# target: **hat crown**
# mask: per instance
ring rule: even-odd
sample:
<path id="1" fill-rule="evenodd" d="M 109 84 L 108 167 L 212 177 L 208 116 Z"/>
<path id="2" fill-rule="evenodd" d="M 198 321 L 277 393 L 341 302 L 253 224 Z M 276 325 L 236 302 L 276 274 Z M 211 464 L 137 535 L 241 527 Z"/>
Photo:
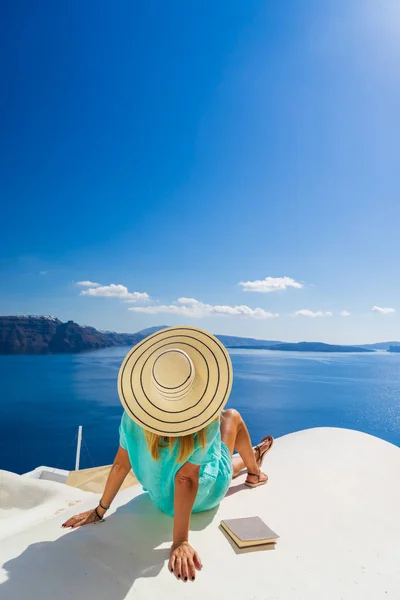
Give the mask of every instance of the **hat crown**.
<path id="1" fill-rule="evenodd" d="M 195 376 L 195 369 L 192 361 L 188 354 L 181 349 L 175 348 L 161 352 L 154 362 L 152 370 L 153 382 L 159 393 L 163 395 L 166 399 L 173 400 L 180 397 L 180 392 L 186 391 L 190 388 Z"/>

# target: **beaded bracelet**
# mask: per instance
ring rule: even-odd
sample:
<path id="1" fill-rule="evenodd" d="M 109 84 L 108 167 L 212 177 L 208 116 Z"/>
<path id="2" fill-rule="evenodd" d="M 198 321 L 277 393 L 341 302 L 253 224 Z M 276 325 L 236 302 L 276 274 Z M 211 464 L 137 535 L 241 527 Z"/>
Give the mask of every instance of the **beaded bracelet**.
<path id="1" fill-rule="evenodd" d="M 104 520 L 104 518 L 100 516 L 98 512 L 97 507 L 96 507 L 95 511 L 94 511 L 99 520 L 99 522 L 105 521 Z"/>
<path id="2" fill-rule="evenodd" d="M 107 507 L 103 505 L 101 500 L 99 501 L 99 505 L 103 510 L 107 511 L 110 507 L 110 506 Z"/>

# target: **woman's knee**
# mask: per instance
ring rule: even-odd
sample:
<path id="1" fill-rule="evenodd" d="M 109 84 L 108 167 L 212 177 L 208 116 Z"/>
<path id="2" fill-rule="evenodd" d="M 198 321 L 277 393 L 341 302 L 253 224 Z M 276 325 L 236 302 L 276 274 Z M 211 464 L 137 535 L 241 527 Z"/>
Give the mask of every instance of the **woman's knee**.
<path id="1" fill-rule="evenodd" d="M 231 408 L 223 411 L 222 416 L 225 420 L 231 421 L 237 424 L 238 425 L 242 422 L 242 418 L 240 412 L 235 409 Z"/>
<path id="2" fill-rule="evenodd" d="M 243 421 L 242 420 L 240 414 L 237 410 L 233 409 L 227 409 L 222 412 L 221 419 L 221 438 L 228 448 L 232 456 L 234 450 L 237 436 L 242 426 Z"/>

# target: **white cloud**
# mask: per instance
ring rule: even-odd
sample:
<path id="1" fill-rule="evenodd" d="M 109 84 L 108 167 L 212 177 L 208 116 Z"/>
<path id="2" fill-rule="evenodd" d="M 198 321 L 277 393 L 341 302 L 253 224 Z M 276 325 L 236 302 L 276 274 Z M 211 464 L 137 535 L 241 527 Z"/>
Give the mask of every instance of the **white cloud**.
<path id="1" fill-rule="evenodd" d="M 101 284 L 89 281 L 81 281 L 76 283 L 76 285 L 83 287 L 88 287 L 93 288 L 102 286 L 101 285 Z"/>
<path id="2" fill-rule="evenodd" d="M 128 310 L 136 312 L 151 314 L 159 314 L 166 313 L 175 315 L 179 315 L 191 318 L 201 318 L 215 316 L 239 316 L 260 319 L 264 319 L 278 317 L 278 314 L 268 312 L 260 308 L 253 309 L 244 305 L 233 306 L 223 305 L 212 305 L 203 303 L 193 298 L 179 298 L 175 304 L 169 305 L 155 305 L 143 307 L 133 307 Z"/>
<path id="3" fill-rule="evenodd" d="M 295 312 L 295 316 L 306 317 L 310 318 L 325 317 L 332 317 L 332 312 L 328 311 L 327 312 L 317 311 L 315 312 L 307 309 L 303 309 Z"/>
<path id="4" fill-rule="evenodd" d="M 377 306 L 373 306 L 372 309 L 372 311 L 377 312 L 383 314 L 392 314 L 396 312 L 394 308 L 384 308 Z"/>
<path id="5" fill-rule="evenodd" d="M 39 275 L 44 276 L 48 274 L 48 271 L 42 270 L 44 271 L 40 271 L 39 274 Z"/>
<path id="6" fill-rule="evenodd" d="M 350 316 L 351 314 L 351 313 L 345 310 L 342 310 L 340 313 L 341 316 L 346 317 Z"/>
<path id="7" fill-rule="evenodd" d="M 263 293 L 276 292 L 285 290 L 290 287 L 295 288 L 302 288 L 303 284 L 300 283 L 289 277 L 267 277 L 263 280 L 250 281 L 244 282 L 240 282 L 239 284 L 245 292 L 259 292 Z"/>
<path id="8" fill-rule="evenodd" d="M 99 287 L 90 287 L 89 289 L 81 291 L 81 295 L 93 296 L 100 297 L 110 297 L 119 298 L 125 301 L 131 302 L 148 301 L 150 296 L 145 292 L 129 292 L 127 287 L 119 284 L 111 284 L 107 286 L 101 286 L 95 285 Z"/>

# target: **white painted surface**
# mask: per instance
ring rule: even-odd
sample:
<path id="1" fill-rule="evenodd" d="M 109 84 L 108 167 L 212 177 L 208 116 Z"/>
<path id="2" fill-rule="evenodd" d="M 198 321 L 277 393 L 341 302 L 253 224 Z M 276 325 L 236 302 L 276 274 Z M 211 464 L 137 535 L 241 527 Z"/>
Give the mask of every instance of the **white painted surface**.
<path id="1" fill-rule="evenodd" d="M 8 537 L 1 546 L 0 600 L 30 599 L 35 600 L 90 600 L 148 599 L 157 596 L 167 600 L 181 598 L 261 600 L 372 600 L 400 598 L 400 448 L 361 433 L 336 429 L 313 429 L 279 438 L 264 465 L 271 479 L 267 486 L 255 490 L 243 489 L 244 475 L 234 481 L 229 494 L 217 511 L 195 515 L 192 522 L 191 542 L 201 555 L 204 567 L 194 584 L 177 582 L 167 569 L 172 520 L 155 509 L 139 486 L 122 491 L 105 523 L 67 532 L 59 527 L 77 506 L 56 515 L 50 510 L 46 520 L 31 519 L 31 525 Z M 258 514 L 281 536 L 275 550 L 244 552 L 236 551 L 218 527 L 220 519 Z M 79 509 L 94 507 L 97 496 L 85 494 Z M 58 485 L 68 495 L 79 490 Z"/>
<path id="2" fill-rule="evenodd" d="M 44 466 L 40 466 L 29 472 L 23 474 L 22 477 L 27 477 L 36 479 L 40 479 L 50 481 L 55 481 L 59 483 L 66 483 L 70 471 L 62 469 L 55 468 Z"/>
<path id="3" fill-rule="evenodd" d="M 92 499 L 94 495 L 74 488 L 69 488 L 65 485 L 45 480 L 27 477 L 4 471 L 0 471 L 0 540 L 11 536 L 10 545 L 14 535 L 19 531 L 29 539 L 31 527 L 49 520 L 69 508 L 78 505 L 88 498 Z M 0 586 L 0 599 L 2 590 Z"/>

